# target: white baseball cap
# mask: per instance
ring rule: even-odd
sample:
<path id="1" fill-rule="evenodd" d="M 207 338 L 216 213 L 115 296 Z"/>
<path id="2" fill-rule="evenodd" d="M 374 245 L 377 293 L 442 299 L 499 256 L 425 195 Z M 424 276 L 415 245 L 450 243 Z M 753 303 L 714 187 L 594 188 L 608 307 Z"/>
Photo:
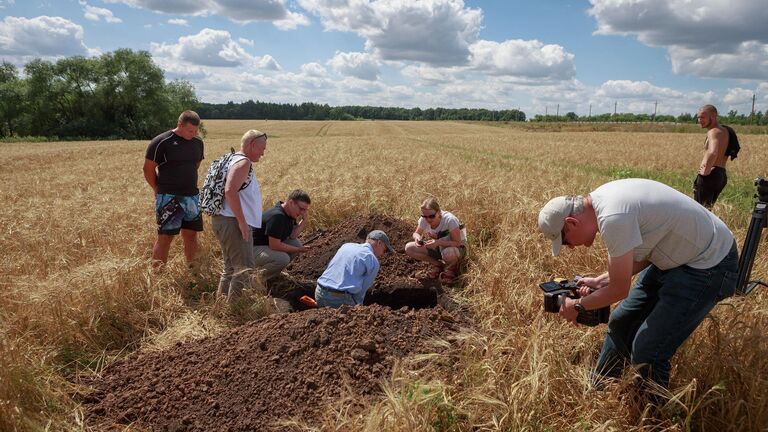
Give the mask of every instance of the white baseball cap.
<path id="1" fill-rule="evenodd" d="M 541 209 L 538 219 L 539 229 L 544 235 L 548 239 L 552 241 L 552 250 L 553 256 L 558 256 L 562 245 L 562 232 L 565 222 L 565 218 L 573 214 L 581 213 L 583 205 L 583 200 L 580 196 L 569 195 L 557 197 L 551 200 Z"/>

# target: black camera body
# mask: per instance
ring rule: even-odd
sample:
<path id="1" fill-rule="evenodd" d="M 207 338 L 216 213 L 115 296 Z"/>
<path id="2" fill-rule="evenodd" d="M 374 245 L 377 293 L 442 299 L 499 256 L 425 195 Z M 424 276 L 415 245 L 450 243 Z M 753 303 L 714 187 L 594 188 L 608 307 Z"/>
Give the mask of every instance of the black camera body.
<path id="1" fill-rule="evenodd" d="M 755 179 L 754 183 L 756 187 L 757 191 L 756 198 L 763 202 L 768 202 L 768 179 L 760 176 Z"/>
<path id="2" fill-rule="evenodd" d="M 555 278 L 553 281 L 545 282 L 538 285 L 544 292 L 544 311 L 557 314 L 566 298 L 577 299 L 581 297 L 578 292 L 578 286 L 576 281 L 572 281 L 562 278 Z M 602 308 L 593 310 L 583 310 L 578 312 L 577 322 L 587 326 L 596 326 L 602 323 L 607 323 L 610 315 L 610 307 L 606 306 Z"/>

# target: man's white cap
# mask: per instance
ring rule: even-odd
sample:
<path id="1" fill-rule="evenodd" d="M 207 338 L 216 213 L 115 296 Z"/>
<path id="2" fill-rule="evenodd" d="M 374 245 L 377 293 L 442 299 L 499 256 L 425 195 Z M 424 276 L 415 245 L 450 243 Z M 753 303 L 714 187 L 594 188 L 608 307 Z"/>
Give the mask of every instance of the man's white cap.
<path id="1" fill-rule="evenodd" d="M 565 218 L 573 214 L 581 213 L 583 205 L 583 198 L 580 196 L 568 195 L 555 198 L 551 200 L 541 209 L 538 219 L 539 228 L 546 238 L 552 241 L 552 250 L 553 256 L 558 256 L 562 245 L 562 232 L 565 222 Z"/>

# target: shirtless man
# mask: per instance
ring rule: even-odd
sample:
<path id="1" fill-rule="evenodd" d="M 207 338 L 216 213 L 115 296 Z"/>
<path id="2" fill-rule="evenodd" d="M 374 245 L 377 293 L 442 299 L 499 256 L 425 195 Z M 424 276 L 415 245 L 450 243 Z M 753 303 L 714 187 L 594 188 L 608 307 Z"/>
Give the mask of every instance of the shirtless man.
<path id="1" fill-rule="evenodd" d="M 726 154 L 729 144 L 729 131 L 718 123 L 716 108 L 712 105 L 704 105 L 698 110 L 697 119 L 701 127 L 708 130 L 704 148 L 704 154 L 693 187 L 694 199 L 710 210 L 727 183 L 726 164 L 728 158 Z"/>

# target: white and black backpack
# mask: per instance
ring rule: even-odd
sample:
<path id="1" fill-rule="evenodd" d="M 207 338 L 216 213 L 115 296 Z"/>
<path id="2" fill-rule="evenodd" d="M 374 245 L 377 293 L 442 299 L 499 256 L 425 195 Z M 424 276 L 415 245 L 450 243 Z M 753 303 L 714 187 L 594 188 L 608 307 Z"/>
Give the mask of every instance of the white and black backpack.
<path id="1" fill-rule="evenodd" d="M 225 186 L 227 175 L 231 160 L 237 154 L 232 147 L 229 152 L 225 154 L 220 158 L 213 161 L 208 170 L 200 194 L 200 207 L 203 212 L 209 215 L 216 215 L 220 213 L 223 207 Z M 247 179 L 239 190 L 245 189 L 251 182 L 250 171 Z"/>

